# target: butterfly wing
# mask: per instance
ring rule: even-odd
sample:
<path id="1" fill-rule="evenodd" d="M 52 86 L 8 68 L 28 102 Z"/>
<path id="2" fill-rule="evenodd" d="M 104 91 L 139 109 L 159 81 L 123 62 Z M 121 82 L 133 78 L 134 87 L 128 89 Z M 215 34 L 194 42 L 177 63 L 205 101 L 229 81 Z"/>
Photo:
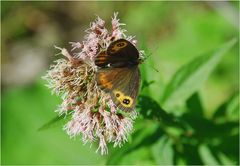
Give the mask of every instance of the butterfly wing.
<path id="1" fill-rule="evenodd" d="M 99 53 L 95 60 L 95 64 L 100 67 L 98 71 L 96 76 L 97 82 L 101 89 L 106 92 L 110 93 L 112 99 L 115 105 L 120 109 L 125 111 L 129 111 L 133 109 L 136 104 L 136 100 L 138 93 L 140 78 L 140 73 L 138 67 L 138 63 L 139 53 L 135 46 L 127 40 L 123 39 L 119 39 L 119 40 L 112 42 L 108 47 L 106 51 Z"/>
<path id="2" fill-rule="evenodd" d="M 139 66 L 131 66 L 133 67 L 115 68 L 104 68 L 99 70 L 96 76 L 96 79 L 98 84 L 100 88 L 106 92 L 110 93 L 112 99 L 115 105 L 120 109 L 124 111 L 130 111 L 135 108 L 136 103 L 136 99 L 138 94 L 140 79 L 140 73 L 138 67 Z"/>
<path id="3" fill-rule="evenodd" d="M 103 67 L 107 66 L 110 62 L 109 59 L 110 61 L 110 57 L 111 56 L 107 55 L 106 51 L 103 51 L 99 53 L 95 60 L 95 64 L 99 67 Z"/>
<path id="4" fill-rule="evenodd" d="M 128 66 L 137 65 L 138 63 L 139 53 L 135 46 L 130 42 L 124 39 L 119 39 L 119 40 L 112 42 L 109 46 L 106 51 L 102 51 L 100 54 L 99 53 L 95 60 L 95 64 L 100 67 L 106 67 L 109 63 L 111 67 L 124 67 Z"/>

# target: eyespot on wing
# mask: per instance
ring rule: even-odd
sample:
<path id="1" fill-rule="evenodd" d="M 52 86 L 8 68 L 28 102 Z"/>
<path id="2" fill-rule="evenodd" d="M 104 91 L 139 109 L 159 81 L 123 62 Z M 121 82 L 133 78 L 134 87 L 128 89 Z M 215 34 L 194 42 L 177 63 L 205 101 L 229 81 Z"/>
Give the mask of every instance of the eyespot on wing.
<path id="1" fill-rule="evenodd" d="M 116 43 L 115 43 L 111 45 L 110 44 L 109 50 L 108 50 L 110 54 L 113 54 L 117 52 L 121 49 L 127 46 L 129 44 L 125 41 L 121 40 L 120 41 L 116 41 Z"/>
<path id="2" fill-rule="evenodd" d="M 129 96 L 125 95 L 120 91 L 115 91 L 113 92 L 116 98 L 120 103 L 122 106 L 129 108 L 132 106 L 133 102 L 133 98 L 132 98 Z"/>

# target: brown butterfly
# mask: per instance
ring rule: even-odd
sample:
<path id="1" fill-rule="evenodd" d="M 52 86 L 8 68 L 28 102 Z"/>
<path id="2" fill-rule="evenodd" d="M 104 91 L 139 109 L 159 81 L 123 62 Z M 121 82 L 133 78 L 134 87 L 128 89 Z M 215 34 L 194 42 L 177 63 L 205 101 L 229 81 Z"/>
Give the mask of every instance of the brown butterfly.
<path id="1" fill-rule="evenodd" d="M 136 99 L 138 94 L 140 81 L 140 72 L 138 66 L 140 62 L 139 57 L 139 53 L 135 46 L 127 40 L 123 39 L 119 39 L 119 40 L 112 42 L 106 50 L 99 53 L 95 60 L 95 64 L 100 67 L 97 73 L 96 77 L 97 83 L 102 90 L 110 94 L 113 101 L 116 106 L 120 109 L 124 111 L 130 111 L 134 109 L 136 104 Z"/>

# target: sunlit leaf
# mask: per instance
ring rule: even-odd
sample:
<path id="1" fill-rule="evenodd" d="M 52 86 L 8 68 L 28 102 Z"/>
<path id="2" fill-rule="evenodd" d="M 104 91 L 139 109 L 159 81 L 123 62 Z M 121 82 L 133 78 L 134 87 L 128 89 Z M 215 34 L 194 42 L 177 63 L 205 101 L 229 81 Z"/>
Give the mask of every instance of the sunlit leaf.
<path id="1" fill-rule="evenodd" d="M 239 119 L 239 93 L 238 93 L 236 94 L 235 94 L 228 104 L 227 107 L 226 115 L 227 115 L 228 120 L 234 121 L 238 121 Z"/>
<path id="2" fill-rule="evenodd" d="M 213 116 L 214 120 L 219 123 L 225 123 L 227 121 L 235 121 L 237 122 L 239 118 L 239 94 L 238 92 L 234 94 L 233 94 L 229 99 L 218 107 Z"/>
<path id="3" fill-rule="evenodd" d="M 172 143 L 171 139 L 170 139 L 166 136 L 162 136 L 157 143 L 152 146 L 152 148 L 153 156 L 156 162 L 156 164 L 161 165 L 173 165 L 173 158 L 174 152 L 172 147 Z"/>
<path id="4" fill-rule="evenodd" d="M 199 152 L 199 154 L 204 164 L 209 165 L 218 165 L 220 164 L 212 153 L 207 145 L 201 144 L 203 145 L 200 145 L 198 150 Z"/>
<path id="5" fill-rule="evenodd" d="M 138 122 L 141 123 L 132 135 L 132 139 L 135 140 L 130 144 L 131 143 L 126 143 L 123 147 L 119 148 L 114 148 L 110 155 L 108 156 L 107 161 L 106 163 L 109 164 L 113 165 L 121 163 L 121 159 L 122 160 L 129 154 L 140 149 L 145 146 L 147 147 L 157 141 L 161 134 L 163 134 L 163 133 L 161 130 L 160 132 L 158 126 L 155 122 L 155 124 L 149 121 L 149 122 L 142 123 L 142 121 Z M 147 130 L 144 129 L 147 128 Z"/>
<path id="6" fill-rule="evenodd" d="M 218 152 L 218 157 L 222 164 L 225 165 L 235 165 L 237 164 L 233 161 L 226 155 L 220 152 L 219 154 Z"/>
<path id="7" fill-rule="evenodd" d="M 161 100 L 165 109 L 172 108 L 173 108 L 173 106 L 177 104 L 182 103 L 190 96 L 200 88 L 204 82 L 209 76 L 215 67 L 219 62 L 224 54 L 236 43 L 236 39 L 232 39 L 232 40 L 226 43 L 221 47 L 214 52 L 206 55 L 201 56 L 195 59 L 179 69 L 174 75 L 172 79 L 168 85 L 167 86 Z"/>
<path id="8" fill-rule="evenodd" d="M 131 153 L 129 153 L 122 158 L 120 159 L 122 160 L 118 159 L 120 161 L 119 164 L 124 165 L 153 165 L 155 164 L 153 160 L 152 161 L 152 156 L 151 149 L 149 147 L 145 146 L 144 148 L 144 146 L 134 151 L 131 151 Z"/>

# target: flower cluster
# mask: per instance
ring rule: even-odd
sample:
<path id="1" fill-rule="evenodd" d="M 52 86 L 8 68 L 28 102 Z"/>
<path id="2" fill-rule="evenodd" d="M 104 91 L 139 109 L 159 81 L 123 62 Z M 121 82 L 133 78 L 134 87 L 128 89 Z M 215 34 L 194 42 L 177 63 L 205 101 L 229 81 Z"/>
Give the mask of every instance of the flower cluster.
<path id="1" fill-rule="evenodd" d="M 47 86 L 52 90 L 52 92 L 62 97 L 62 102 L 57 110 L 60 115 L 64 114 L 69 115 L 73 118 L 64 126 L 64 130 L 72 137 L 81 135 L 84 143 L 99 141 L 99 146 L 97 152 L 100 148 L 101 154 L 107 154 L 108 153 L 107 143 L 113 143 L 114 147 L 120 146 L 127 141 L 127 137 L 133 128 L 133 123 L 137 114 L 135 110 L 132 111 L 127 114 L 119 113 L 119 111 L 116 107 L 111 99 L 110 95 L 104 92 L 98 87 L 95 79 L 95 75 L 98 69 L 94 64 L 94 60 L 100 51 L 105 50 L 112 41 L 123 38 L 128 40 L 134 44 L 136 44 L 136 40 L 132 36 L 128 37 L 124 34 L 125 30 L 121 28 L 121 24 L 117 18 L 117 12 L 112 19 L 112 30 L 109 32 L 105 27 L 105 23 L 99 16 L 95 21 L 90 24 L 90 28 L 86 30 L 85 40 L 82 42 L 70 42 L 72 47 L 71 54 L 64 48 L 55 47 L 66 57 L 57 60 L 54 65 L 51 66 L 44 78 L 48 82 Z"/>

